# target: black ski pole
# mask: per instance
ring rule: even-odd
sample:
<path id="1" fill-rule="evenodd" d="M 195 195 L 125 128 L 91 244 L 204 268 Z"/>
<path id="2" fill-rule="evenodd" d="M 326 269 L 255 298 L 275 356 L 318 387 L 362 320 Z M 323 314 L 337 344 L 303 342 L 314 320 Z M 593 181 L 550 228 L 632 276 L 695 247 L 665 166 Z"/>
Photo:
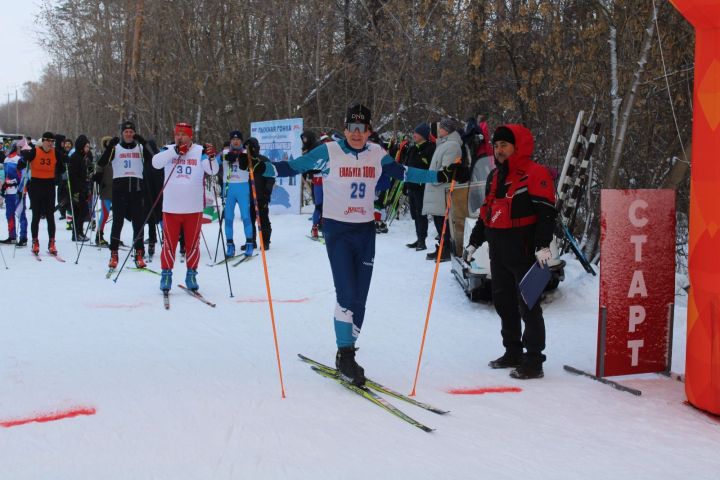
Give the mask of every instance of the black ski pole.
<path id="1" fill-rule="evenodd" d="M 76 258 L 75 263 L 77 266 L 79 258 L 84 246 L 85 242 L 87 238 L 87 234 L 90 228 L 90 226 L 92 222 L 88 222 L 88 225 L 85 230 L 83 237 L 84 237 L 81 243 L 81 245 Z M 99 197 L 99 194 L 96 194 L 93 202 L 92 211 L 94 212 L 96 207 L 97 201 Z M 96 227 L 99 228 L 99 226 Z"/>
<path id="2" fill-rule="evenodd" d="M 223 248 L 223 254 L 225 257 L 226 249 L 226 245 L 223 232 L 222 231 L 222 222 L 219 215 L 219 237 L 221 240 Z M 230 297 L 233 298 L 234 296 L 232 290 L 231 281 L 230 279 L 228 262 L 227 259 L 224 263 L 226 267 L 226 271 L 230 293 Z M 215 203 L 216 209 L 220 214 L 217 190 L 215 183 L 212 183 L 213 188 L 213 192 L 215 197 Z"/>

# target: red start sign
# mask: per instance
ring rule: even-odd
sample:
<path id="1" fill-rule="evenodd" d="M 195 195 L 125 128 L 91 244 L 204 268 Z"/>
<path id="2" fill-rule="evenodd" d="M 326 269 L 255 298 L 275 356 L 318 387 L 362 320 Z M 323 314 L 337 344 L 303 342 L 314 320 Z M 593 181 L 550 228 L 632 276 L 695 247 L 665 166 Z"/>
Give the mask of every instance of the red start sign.
<path id="1" fill-rule="evenodd" d="M 665 371 L 670 369 L 672 341 L 672 314 L 674 305 L 675 253 L 675 192 L 671 190 L 601 190 L 601 259 L 598 349 L 596 372 L 599 377 Z"/>

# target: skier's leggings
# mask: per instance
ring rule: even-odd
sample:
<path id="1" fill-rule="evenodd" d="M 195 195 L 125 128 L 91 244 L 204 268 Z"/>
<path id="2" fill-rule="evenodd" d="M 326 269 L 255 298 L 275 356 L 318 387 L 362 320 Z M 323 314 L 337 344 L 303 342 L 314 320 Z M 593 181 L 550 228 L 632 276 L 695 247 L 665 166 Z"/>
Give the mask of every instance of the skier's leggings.
<path id="1" fill-rule="evenodd" d="M 234 218 L 235 206 L 239 206 L 241 219 L 242 219 L 246 241 L 252 241 L 253 235 L 253 221 L 250 211 L 250 195 L 249 182 L 242 182 L 240 183 L 229 183 L 224 213 L 225 223 L 225 230 L 226 238 L 230 240 L 234 239 L 233 222 Z"/>
<path id="2" fill-rule="evenodd" d="M 375 227 L 374 222 L 359 223 L 349 223 L 323 218 L 323 231 L 335 287 L 337 302 L 334 315 L 334 323 L 336 335 L 336 340 L 338 348 L 353 346 L 358 336 L 363 323 L 367 298 L 372 275 L 375 251 Z"/>
<path id="3" fill-rule="evenodd" d="M 317 185 L 313 185 L 314 200 L 315 206 L 312 217 L 312 223 L 318 226 L 322 218 L 323 192 L 323 188 L 322 184 Z"/>
<path id="4" fill-rule="evenodd" d="M 31 229 L 31 234 L 33 239 L 38 238 L 39 230 L 39 223 L 42 216 L 45 216 L 49 238 L 54 240 L 56 229 L 54 216 L 55 194 L 55 188 L 54 181 L 47 181 L 44 179 L 32 179 L 28 185 L 28 195 L 29 193 L 32 212 Z"/>

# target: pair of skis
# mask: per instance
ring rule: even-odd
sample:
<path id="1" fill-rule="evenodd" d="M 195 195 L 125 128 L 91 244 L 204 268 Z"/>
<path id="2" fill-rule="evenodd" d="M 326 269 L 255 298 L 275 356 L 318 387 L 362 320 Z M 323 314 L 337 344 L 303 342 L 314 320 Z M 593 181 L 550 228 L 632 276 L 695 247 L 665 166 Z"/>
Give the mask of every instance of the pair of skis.
<path id="1" fill-rule="evenodd" d="M 49 252 L 47 252 L 49 256 L 54 258 L 58 261 L 62 263 L 66 263 L 66 262 L 63 258 L 56 254 L 53 254 Z M 38 261 L 42 261 L 42 260 L 39 255 L 40 254 L 33 254 L 33 257 Z"/>
<path id="2" fill-rule="evenodd" d="M 196 291 L 188 289 L 185 285 L 179 284 L 177 286 L 187 293 L 192 297 L 200 301 L 213 308 L 215 308 L 216 304 L 206 299 L 203 295 Z M 163 291 L 163 298 L 164 308 L 169 311 L 170 308 L 169 291 Z"/>
<path id="3" fill-rule="evenodd" d="M 319 237 L 315 237 L 308 235 L 307 236 L 308 238 L 312 240 L 320 243 L 324 245 L 325 243 L 325 241 L 324 237 L 318 236 Z"/>
<path id="4" fill-rule="evenodd" d="M 311 365 L 311 369 L 322 376 L 333 379 L 349 390 L 365 398 L 393 415 L 422 430 L 431 433 L 434 429 L 425 425 L 409 416 L 379 395 L 381 393 L 406 402 L 423 409 L 442 415 L 450 412 L 419 401 L 402 394 L 380 384 L 367 378 L 365 385 L 360 387 L 346 381 L 342 378 L 337 370 L 298 353 L 298 357 L 305 362 Z"/>

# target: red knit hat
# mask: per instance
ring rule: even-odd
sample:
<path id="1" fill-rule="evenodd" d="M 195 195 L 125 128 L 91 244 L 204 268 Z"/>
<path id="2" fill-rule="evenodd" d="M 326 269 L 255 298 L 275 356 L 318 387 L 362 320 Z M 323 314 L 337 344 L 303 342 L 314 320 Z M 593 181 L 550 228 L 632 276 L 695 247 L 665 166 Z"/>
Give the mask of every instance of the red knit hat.
<path id="1" fill-rule="evenodd" d="M 174 134 L 183 133 L 189 135 L 187 136 L 192 136 L 193 134 L 193 130 L 191 125 L 187 123 L 177 123 L 175 126 Z"/>

